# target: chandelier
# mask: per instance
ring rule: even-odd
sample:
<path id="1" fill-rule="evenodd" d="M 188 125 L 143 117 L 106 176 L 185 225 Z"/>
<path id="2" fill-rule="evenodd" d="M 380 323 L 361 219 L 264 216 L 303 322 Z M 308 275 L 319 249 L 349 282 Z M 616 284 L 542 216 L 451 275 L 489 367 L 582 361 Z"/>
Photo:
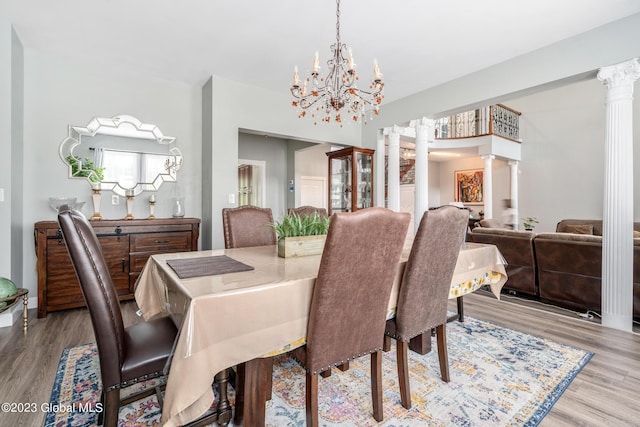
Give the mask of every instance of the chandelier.
<path id="1" fill-rule="evenodd" d="M 318 53 L 316 52 L 311 71 L 301 87 L 297 65 L 294 69 L 293 83 L 290 90 L 294 98 L 292 105 L 297 108 L 299 118 L 305 117 L 308 110 L 316 125 L 318 120 L 329 123 L 333 121 L 342 125 L 344 120 L 363 121 L 366 125 L 365 109 L 369 108 L 377 116 L 379 112 L 379 106 L 382 102 L 384 83 L 376 60 L 374 58 L 374 77 L 367 90 L 358 88 L 357 84 L 359 79 L 356 73 L 356 67 L 351 50 L 340 39 L 340 0 L 337 0 L 336 44 L 331 45 L 332 57 L 327 62 L 329 68 L 326 78 L 321 76 Z"/>

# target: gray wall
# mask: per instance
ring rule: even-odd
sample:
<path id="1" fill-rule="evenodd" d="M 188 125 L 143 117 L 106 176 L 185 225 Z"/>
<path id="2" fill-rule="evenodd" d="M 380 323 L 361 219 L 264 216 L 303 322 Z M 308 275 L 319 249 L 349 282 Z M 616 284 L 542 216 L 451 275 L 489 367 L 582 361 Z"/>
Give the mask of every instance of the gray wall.
<path id="1" fill-rule="evenodd" d="M 89 64 L 78 60 L 54 56 L 25 48 L 24 79 L 25 90 L 24 103 L 24 202 L 23 225 L 24 282 L 34 296 L 36 291 L 35 256 L 33 238 L 33 224 L 38 221 L 55 219 L 56 215 L 48 205 L 48 196 L 72 196 L 87 202 L 83 210 L 86 215 L 92 214 L 90 185 L 86 180 L 67 178 L 67 167 L 59 157 L 58 146 L 67 135 L 67 125 L 86 125 L 94 116 L 107 117 L 123 114 L 133 115 L 145 123 L 155 123 L 165 135 L 176 137 L 176 144 L 183 153 L 184 163 L 178 174 L 178 184 L 165 183 L 157 194 L 156 216 L 171 216 L 170 199 L 177 191 L 185 195 L 186 216 L 200 217 L 202 209 L 200 200 L 201 152 L 201 93 L 198 87 L 141 76 L 126 74 L 94 64 Z M 102 196 L 101 214 L 108 219 L 123 218 L 126 214 L 126 204 L 121 202 L 118 206 L 111 206 L 111 192 L 105 191 Z M 141 218 L 148 216 L 147 192 L 134 199 L 133 216 Z"/>
<path id="2" fill-rule="evenodd" d="M 25 286 L 22 269 L 23 261 L 23 248 L 22 239 L 23 223 L 22 219 L 23 205 L 23 170 L 21 166 L 23 157 L 23 109 L 24 105 L 23 72 L 24 67 L 23 48 L 15 32 L 9 23 L 0 21 L 0 151 L 2 155 L 2 168 L 0 168 L 0 187 L 4 192 L 4 201 L 0 202 L 0 276 L 11 278 L 20 288 Z"/>
<path id="3" fill-rule="evenodd" d="M 287 200 L 287 191 L 286 187 L 287 177 L 287 163 L 288 141 L 280 138 L 262 136 L 244 133 L 240 133 L 238 137 L 238 158 L 250 160 L 261 160 L 266 162 L 265 175 L 266 180 L 265 187 L 265 207 L 271 208 L 274 219 L 280 218 L 286 212 Z M 216 225 L 216 220 L 221 226 L 221 211 L 213 214 L 213 224 Z M 235 175 L 237 181 L 237 159 L 236 162 L 236 171 Z"/>

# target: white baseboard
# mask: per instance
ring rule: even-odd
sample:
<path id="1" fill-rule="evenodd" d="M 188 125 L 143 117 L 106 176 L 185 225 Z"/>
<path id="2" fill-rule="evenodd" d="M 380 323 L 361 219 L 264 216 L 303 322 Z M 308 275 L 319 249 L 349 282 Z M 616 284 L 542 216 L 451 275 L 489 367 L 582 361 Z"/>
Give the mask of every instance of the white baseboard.
<path id="1" fill-rule="evenodd" d="M 0 328 L 5 327 L 9 327 L 13 325 L 19 318 L 22 318 L 23 312 L 23 308 L 22 297 L 20 297 L 20 301 L 16 304 L 4 312 L 0 313 Z M 28 308 L 37 308 L 37 297 L 28 297 Z"/>

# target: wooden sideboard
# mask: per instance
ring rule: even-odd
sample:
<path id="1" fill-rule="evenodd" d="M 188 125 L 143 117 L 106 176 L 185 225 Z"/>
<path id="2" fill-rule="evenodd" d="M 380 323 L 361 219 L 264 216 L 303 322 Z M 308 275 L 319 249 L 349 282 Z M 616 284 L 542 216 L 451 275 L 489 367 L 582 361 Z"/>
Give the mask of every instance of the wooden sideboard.
<path id="1" fill-rule="evenodd" d="M 111 273 L 112 279 L 121 300 L 133 299 L 135 283 L 150 255 L 159 253 L 193 251 L 198 249 L 200 218 L 168 218 L 147 220 L 100 220 L 91 222 L 100 242 Z M 57 221 L 42 221 L 36 223 L 34 228 L 37 263 L 38 289 L 38 318 L 45 317 L 48 312 L 85 306 L 84 299 L 66 248 L 64 240 Z"/>

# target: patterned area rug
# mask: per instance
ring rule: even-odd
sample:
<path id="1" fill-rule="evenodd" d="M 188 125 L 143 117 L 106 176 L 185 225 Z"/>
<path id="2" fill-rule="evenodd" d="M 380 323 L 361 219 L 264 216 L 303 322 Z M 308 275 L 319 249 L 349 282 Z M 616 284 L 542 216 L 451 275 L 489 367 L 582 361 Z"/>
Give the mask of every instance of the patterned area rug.
<path id="1" fill-rule="evenodd" d="M 401 407 L 397 380 L 395 347 L 383 356 L 384 421 L 379 426 L 536 426 L 545 416 L 573 379 L 592 357 L 591 353 L 541 338 L 497 326 L 491 323 L 467 317 L 464 323 L 454 322 L 448 325 L 448 345 L 451 383 L 441 382 L 436 350 L 422 357 L 410 351 L 410 377 L 413 407 L 408 411 Z M 51 397 L 51 406 L 59 410 L 47 414 L 44 426 L 94 426 L 97 420 L 96 405 L 100 395 L 99 361 L 94 343 L 65 349 L 62 355 Z M 372 416 L 370 386 L 369 357 L 351 362 L 349 371 L 334 370 L 330 378 L 320 378 L 319 407 L 322 426 L 364 426 L 377 425 Z M 295 361 L 281 355 L 274 362 L 273 398 L 267 405 L 267 426 L 305 426 L 304 394 L 306 389 L 304 372 Z M 160 410 L 155 396 L 135 402 L 121 409 L 119 426 L 160 426 Z M 147 383 L 136 387 L 154 386 Z"/>

